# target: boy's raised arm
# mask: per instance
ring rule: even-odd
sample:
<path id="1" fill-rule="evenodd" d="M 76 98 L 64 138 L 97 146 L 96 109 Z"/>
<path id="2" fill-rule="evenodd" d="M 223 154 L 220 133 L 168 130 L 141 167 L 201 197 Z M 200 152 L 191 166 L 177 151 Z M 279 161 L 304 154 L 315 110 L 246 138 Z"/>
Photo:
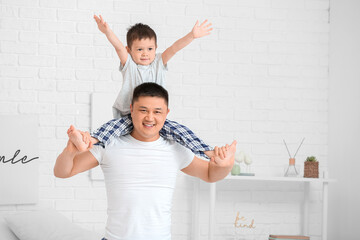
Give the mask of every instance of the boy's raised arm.
<path id="1" fill-rule="evenodd" d="M 199 25 L 199 21 L 197 21 L 193 28 L 191 32 L 186 35 L 182 38 L 178 40 L 171 46 L 165 50 L 162 54 L 162 56 L 163 64 L 166 65 L 167 63 L 177 52 L 185 47 L 193 41 L 194 39 L 203 37 L 210 34 L 213 28 L 209 28 L 213 25 L 206 20 Z"/>
<path id="2" fill-rule="evenodd" d="M 122 65 L 125 65 L 126 61 L 127 61 L 128 53 L 126 49 L 122 43 L 116 36 L 105 21 L 104 20 L 100 14 L 98 18 L 98 16 L 94 15 L 94 18 L 97 24 L 100 31 L 105 34 L 110 43 L 112 44 L 115 49 L 118 56 Z"/>

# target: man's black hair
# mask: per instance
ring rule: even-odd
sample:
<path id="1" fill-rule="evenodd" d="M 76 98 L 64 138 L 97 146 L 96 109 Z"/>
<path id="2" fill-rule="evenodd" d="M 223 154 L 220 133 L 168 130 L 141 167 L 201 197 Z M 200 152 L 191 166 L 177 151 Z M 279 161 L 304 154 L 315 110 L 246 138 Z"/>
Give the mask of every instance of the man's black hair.
<path id="1" fill-rule="evenodd" d="M 149 96 L 152 97 L 158 97 L 164 99 L 167 106 L 168 106 L 169 99 L 167 90 L 161 86 L 155 83 L 149 82 L 147 82 L 139 85 L 134 89 L 132 103 L 131 102 L 132 106 L 136 100 L 137 101 L 139 97 Z"/>

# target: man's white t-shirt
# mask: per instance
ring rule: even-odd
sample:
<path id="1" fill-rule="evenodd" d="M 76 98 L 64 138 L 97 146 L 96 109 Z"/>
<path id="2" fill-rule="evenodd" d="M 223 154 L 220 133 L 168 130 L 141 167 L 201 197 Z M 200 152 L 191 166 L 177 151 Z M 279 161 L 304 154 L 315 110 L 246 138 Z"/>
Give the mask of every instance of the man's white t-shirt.
<path id="1" fill-rule="evenodd" d="M 98 161 L 102 169 L 104 174 L 107 193 L 108 209 L 108 217 L 105 237 L 109 240 L 171 240 L 171 210 L 172 198 L 178 171 L 188 166 L 192 161 L 194 157 L 193 153 L 176 142 L 166 140 L 161 137 L 157 140 L 152 142 L 146 142 L 138 141 L 130 135 L 113 138 L 105 148 L 95 145 L 90 151 Z"/>

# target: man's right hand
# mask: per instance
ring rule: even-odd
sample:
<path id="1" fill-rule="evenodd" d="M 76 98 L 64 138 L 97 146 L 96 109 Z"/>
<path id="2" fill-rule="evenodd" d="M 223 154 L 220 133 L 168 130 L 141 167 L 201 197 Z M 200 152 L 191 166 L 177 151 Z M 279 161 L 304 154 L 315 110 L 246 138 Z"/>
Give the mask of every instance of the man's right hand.
<path id="1" fill-rule="evenodd" d="M 85 131 L 87 132 L 79 131 L 83 138 L 83 140 L 87 145 L 88 143 L 88 149 L 91 149 L 93 145 L 92 138 L 89 132 Z M 95 138 L 94 140 L 96 140 Z"/>
<path id="2" fill-rule="evenodd" d="M 92 146 L 90 134 L 87 132 L 83 132 L 77 129 L 72 125 L 71 125 L 67 132 L 69 139 L 71 142 L 77 149 L 80 152 L 88 151 Z M 70 145 L 68 150 L 72 149 Z"/>
<path id="3" fill-rule="evenodd" d="M 70 153 L 75 154 L 76 154 L 80 152 L 76 147 L 73 142 L 69 139 L 66 146 L 65 150 Z"/>

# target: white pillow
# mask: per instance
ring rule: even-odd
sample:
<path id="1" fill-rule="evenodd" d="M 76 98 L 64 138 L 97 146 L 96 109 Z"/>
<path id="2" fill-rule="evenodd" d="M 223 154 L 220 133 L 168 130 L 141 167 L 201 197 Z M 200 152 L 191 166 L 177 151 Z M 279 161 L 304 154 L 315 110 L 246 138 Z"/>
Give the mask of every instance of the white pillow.
<path id="1" fill-rule="evenodd" d="M 15 234 L 20 240 L 101 240 L 102 237 L 97 233 L 92 232 L 84 229 L 72 223 L 64 216 L 57 212 L 53 210 L 44 210 L 42 211 L 29 212 L 19 213 L 13 214 L 5 217 L 5 221 L 7 222 L 9 227 Z"/>
<path id="2" fill-rule="evenodd" d="M 19 240 L 9 228 L 7 224 L 2 216 L 0 216 L 0 239 L 3 240 Z"/>

